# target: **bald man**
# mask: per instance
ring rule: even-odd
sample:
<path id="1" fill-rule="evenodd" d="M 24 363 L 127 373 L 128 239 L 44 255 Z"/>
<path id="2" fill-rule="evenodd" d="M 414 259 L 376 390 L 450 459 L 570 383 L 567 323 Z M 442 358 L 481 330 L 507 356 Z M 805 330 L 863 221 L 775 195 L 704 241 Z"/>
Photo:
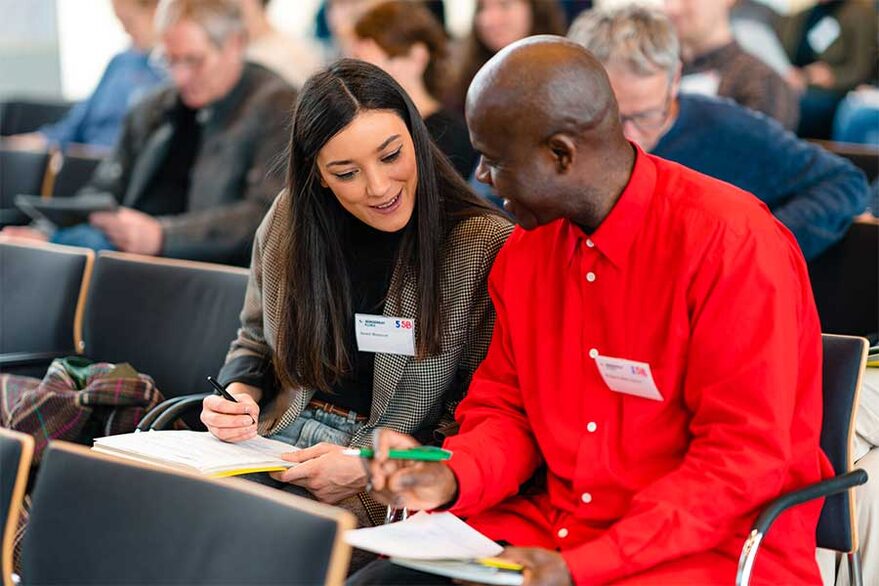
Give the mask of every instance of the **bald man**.
<path id="1" fill-rule="evenodd" d="M 482 155 L 477 177 L 495 187 L 520 225 L 497 257 L 488 284 L 498 317 L 491 346 L 456 414 L 461 430 L 443 445 L 455 455 L 446 463 L 417 463 L 387 460 L 387 449 L 415 446 L 414 439 L 383 429 L 376 438 L 377 455 L 370 468 L 372 487 L 381 498 L 414 509 L 448 509 L 491 538 L 512 545 L 502 555 L 525 566 L 525 584 L 613 583 L 733 584 L 738 555 L 757 510 L 773 498 L 830 475 L 831 470 L 819 447 L 821 337 L 805 264 L 794 238 L 755 196 L 644 152 L 624 138 L 615 100 L 603 67 L 582 47 L 555 37 L 532 37 L 499 53 L 479 72 L 469 91 L 466 113 L 473 143 Z M 820 583 L 814 555 L 819 501 L 783 513 L 764 543 L 755 567 L 755 584 Z M 437 578 L 400 574 L 385 562 L 366 567 L 354 583 L 416 583 Z"/>

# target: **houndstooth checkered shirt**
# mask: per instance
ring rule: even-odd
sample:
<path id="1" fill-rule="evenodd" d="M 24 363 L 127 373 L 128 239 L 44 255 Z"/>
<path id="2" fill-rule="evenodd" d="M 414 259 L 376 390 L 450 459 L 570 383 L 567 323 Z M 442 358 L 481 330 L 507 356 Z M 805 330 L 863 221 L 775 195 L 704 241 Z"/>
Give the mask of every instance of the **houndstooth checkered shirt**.
<path id="1" fill-rule="evenodd" d="M 443 301 L 443 350 L 418 362 L 411 356 L 378 353 L 375 357 L 372 409 L 369 419 L 351 441 L 352 446 L 371 446 L 372 431 L 377 427 L 385 427 L 422 437 L 454 423 L 454 409 L 464 394 L 473 372 L 486 354 L 492 331 L 494 314 L 487 292 L 487 277 L 496 255 L 512 230 L 510 223 L 501 216 L 485 215 L 462 220 L 452 231 L 444 244 L 441 282 Z M 291 225 L 289 196 L 282 191 L 257 231 L 248 286 L 237 339 L 233 342 L 220 378 L 225 382 L 233 379 L 232 372 L 242 370 L 241 363 L 260 364 L 262 369 L 271 369 L 271 355 L 275 348 L 282 303 L 289 302 L 280 292 L 283 287 L 281 257 Z M 261 415 L 259 424 L 260 434 L 269 435 L 285 427 L 299 416 L 315 392 L 309 389 L 282 389 Z M 397 265 L 392 278 L 391 289 L 403 277 L 401 300 L 388 299 L 383 310 L 386 316 L 416 318 L 418 305 L 414 280 Z M 374 523 L 384 522 L 385 507 L 362 493 L 362 499 Z"/>

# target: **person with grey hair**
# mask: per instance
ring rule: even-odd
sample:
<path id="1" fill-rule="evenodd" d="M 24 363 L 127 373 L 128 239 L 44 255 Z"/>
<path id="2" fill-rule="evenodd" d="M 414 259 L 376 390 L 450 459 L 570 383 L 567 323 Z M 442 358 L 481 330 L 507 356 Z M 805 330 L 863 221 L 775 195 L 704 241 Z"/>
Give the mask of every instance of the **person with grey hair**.
<path id="1" fill-rule="evenodd" d="M 661 11 L 643 6 L 627 6 L 613 9 L 596 9 L 582 13 L 572 25 L 567 36 L 593 53 L 605 65 L 620 108 L 620 116 L 626 137 L 647 151 L 735 185 L 758 196 L 794 234 L 806 258 L 815 258 L 845 234 L 854 217 L 866 208 L 867 186 L 864 174 L 847 161 L 798 138 L 771 119 L 726 100 L 680 92 L 681 70 L 679 43 L 671 22 Z"/>
<path id="2" fill-rule="evenodd" d="M 126 117 L 122 135 L 109 159 L 102 163 L 79 195 L 110 194 L 120 203 L 116 210 L 92 213 L 87 224 L 58 229 L 50 226 L 38 231 L 30 227 L 6 228 L 5 234 L 102 249 L 116 249 L 127 252 L 239 264 L 246 264 L 257 226 L 282 186 L 282 176 L 268 173 L 285 148 L 287 116 L 296 92 L 275 74 L 258 65 L 245 62 L 246 34 L 238 0 L 161 0 L 155 19 L 160 41 L 152 59 L 166 69 L 173 84 L 143 99 Z"/>

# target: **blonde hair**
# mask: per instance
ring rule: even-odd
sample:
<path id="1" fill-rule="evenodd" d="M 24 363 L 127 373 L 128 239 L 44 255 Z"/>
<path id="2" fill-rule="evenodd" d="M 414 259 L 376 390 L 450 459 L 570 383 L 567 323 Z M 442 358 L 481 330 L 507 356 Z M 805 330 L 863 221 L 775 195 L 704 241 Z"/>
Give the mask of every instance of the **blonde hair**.
<path id="1" fill-rule="evenodd" d="M 156 15 L 156 27 L 159 35 L 173 25 L 186 20 L 196 23 L 204 29 L 212 43 L 219 47 L 223 45 L 228 38 L 234 34 L 247 35 L 238 1 L 234 0 L 160 0 Z"/>
<path id="2" fill-rule="evenodd" d="M 671 22 L 660 10 L 645 6 L 627 5 L 619 8 L 589 10 L 581 14 L 572 24 L 567 35 L 570 40 L 583 46 L 606 66 L 611 65 L 622 66 L 636 75 L 647 76 L 664 70 L 671 79 L 679 68 L 680 52 L 679 42 Z"/>

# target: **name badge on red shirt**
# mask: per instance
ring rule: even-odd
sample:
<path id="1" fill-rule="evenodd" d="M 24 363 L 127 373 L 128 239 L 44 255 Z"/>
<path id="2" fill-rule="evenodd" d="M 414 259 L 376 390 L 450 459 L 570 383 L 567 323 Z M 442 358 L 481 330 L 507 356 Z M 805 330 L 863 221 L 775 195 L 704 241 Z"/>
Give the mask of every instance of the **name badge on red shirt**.
<path id="1" fill-rule="evenodd" d="M 600 375 L 611 390 L 653 400 L 662 401 L 663 397 L 655 383 L 648 363 L 599 355 L 595 359 Z"/>

